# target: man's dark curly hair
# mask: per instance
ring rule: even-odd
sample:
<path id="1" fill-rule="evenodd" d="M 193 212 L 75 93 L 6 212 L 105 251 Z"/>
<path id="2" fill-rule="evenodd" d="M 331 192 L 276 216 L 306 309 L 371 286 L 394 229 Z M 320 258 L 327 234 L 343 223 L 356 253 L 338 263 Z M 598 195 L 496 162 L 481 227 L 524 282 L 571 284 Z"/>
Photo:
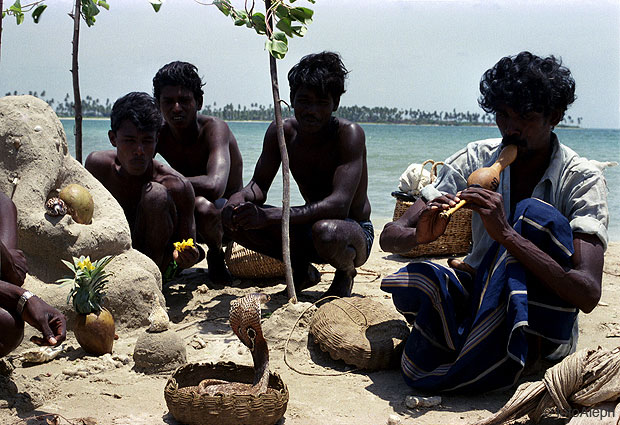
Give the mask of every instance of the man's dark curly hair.
<path id="1" fill-rule="evenodd" d="M 338 54 L 333 52 L 324 51 L 320 53 L 312 54 L 304 56 L 297 64 L 292 67 L 288 74 L 288 78 L 290 89 L 290 98 L 293 102 L 297 90 L 302 86 L 306 86 L 316 91 L 322 95 L 330 94 L 335 102 L 339 101 L 341 95 L 345 92 L 344 83 L 348 72 Z"/>
<path id="2" fill-rule="evenodd" d="M 562 65 L 561 60 L 551 56 L 544 58 L 539 57 L 529 52 L 525 51 L 515 56 L 502 58 L 494 67 L 486 71 L 480 81 L 480 89 L 481 95 L 478 102 L 482 109 L 488 113 L 495 113 L 499 107 L 504 106 L 510 107 L 523 116 L 529 112 L 539 112 L 548 117 L 554 110 L 560 112 L 562 118 L 569 105 L 575 101 L 575 82 L 571 75 L 570 70 Z"/>
<path id="3" fill-rule="evenodd" d="M 189 89 L 193 93 L 198 109 L 202 105 L 204 93 L 202 89 L 204 84 L 198 74 L 197 69 L 193 64 L 187 62 L 175 61 L 162 66 L 158 71 L 153 79 L 153 94 L 157 102 L 159 102 L 162 89 L 166 86 L 180 86 Z"/>
<path id="4" fill-rule="evenodd" d="M 128 120 L 134 124 L 139 131 L 155 131 L 159 130 L 162 124 L 162 117 L 159 109 L 153 97 L 147 93 L 141 92 L 131 92 L 115 101 L 110 116 L 111 126 L 111 130 L 116 132 L 125 120 Z"/>

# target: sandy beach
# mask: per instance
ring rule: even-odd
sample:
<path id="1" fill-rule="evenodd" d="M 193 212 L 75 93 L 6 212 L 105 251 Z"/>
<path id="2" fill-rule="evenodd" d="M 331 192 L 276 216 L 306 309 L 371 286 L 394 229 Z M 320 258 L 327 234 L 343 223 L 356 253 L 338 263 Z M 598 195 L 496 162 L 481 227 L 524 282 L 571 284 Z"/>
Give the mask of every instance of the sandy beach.
<path id="1" fill-rule="evenodd" d="M 303 292 L 297 305 L 288 305 L 283 280 L 258 281 L 238 280 L 230 287 L 213 286 L 207 278 L 205 261 L 183 272 L 180 277 L 164 290 L 172 328 L 186 343 L 188 362 L 209 362 L 230 361 L 247 365 L 253 364 L 250 353 L 231 332 L 227 319 L 230 300 L 259 290 L 272 296 L 263 312 L 263 327 L 270 350 L 271 369 L 280 375 L 290 391 L 290 401 L 282 424 L 290 425 L 335 424 L 386 424 L 390 415 L 396 415 L 402 424 L 449 424 L 474 423 L 496 411 L 511 397 L 513 390 L 500 391 L 482 395 L 443 395 L 441 405 L 424 409 L 408 409 L 404 402 L 407 395 L 418 394 L 404 383 L 398 370 L 372 372 L 356 371 L 339 361 L 333 361 L 308 340 L 308 326 L 312 305 L 327 288 L 333 276 L 333 268 L 321 267 L 322 279 L 320 284 Z M 60 415 L 57 424 L 178 424 L 166 407 L 163 390 L 170 373 L 150 375 L 137 372 L 131 357 L 138 337 L 145 329 L 126 333 L 120 332 L 111 360 L 86 356 L 70 331 L 62 353 L 51 362 L 40 364 L 23 363 L 19 354 L 35 346 L 27 340 L 35 332 L 29 326 L 24 342 L 9 358 L 16 367 L 9 379 L 0 376 L 0 424 L 46 424 L 50 414 Z M 610 348 L 620 345 L 620 242 L 610 243 L 606 253 L 602 296 L 599 306 L 589 315 L 580 314 L 579 349 L 601 347 Z M 391 297 L 379 290 L 380 279 L 410 260 L 381 251 L 376 241 L 370 259 L 358 272 L 353 295 L 371 297 L 393 309 Z M 284 362 L 284 348 L 290 335 L 287 351 L 288 363 L 301 373 L 295 371 Z M 306 310 L 307 311 L 292 332 L 293 325 Z M 551 418 L 542 423 L 563 423 Z M 376 225 L 377 238 L 383 226 Z M 336 372 L 339 376 L 319 376 Z M 540 379 L 540 374 L 527 379 Z"/>

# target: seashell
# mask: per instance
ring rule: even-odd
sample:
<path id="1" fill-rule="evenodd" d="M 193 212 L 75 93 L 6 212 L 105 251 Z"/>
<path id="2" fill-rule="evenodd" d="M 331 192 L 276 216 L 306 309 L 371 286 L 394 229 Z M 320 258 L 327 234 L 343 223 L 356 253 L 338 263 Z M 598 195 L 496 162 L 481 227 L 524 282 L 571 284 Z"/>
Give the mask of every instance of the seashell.
<path id="1" fill-rule="evenodd" d="M 42 363 L 50 361 L 57 357 L 64 349 L 65 345 L 54 347 L 39 347 L 22 353 L 23 360 L 26 362 L 37 363 Z"/>
<path id="2" fill-rule="evenodd" d="M 150 325 L 147 331 L 152 333 L 163 332 L 169 329 L 169 317 L 165 309 L 159 305 L 156 305 L 148 318 Z"/>
<path id="3" fill-rule="evenodd" d="M 54 216 L 61 216 L 67 214 L 67 208 L 65 202 L 59 198 L 53 197 L 46 201 L 45 205 L 47 214 Z"/>

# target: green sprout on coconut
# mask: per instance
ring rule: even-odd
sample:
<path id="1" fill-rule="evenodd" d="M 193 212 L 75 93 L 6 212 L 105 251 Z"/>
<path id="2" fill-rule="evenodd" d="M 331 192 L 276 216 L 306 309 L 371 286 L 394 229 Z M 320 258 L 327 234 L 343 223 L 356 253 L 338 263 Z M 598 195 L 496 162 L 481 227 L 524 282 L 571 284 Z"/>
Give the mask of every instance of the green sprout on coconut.
<path id="1" fill-rule="evenodd" d="M 110 273 L 107 273 L 104 269 L 114 256 L 106 256 L 92 263 L 89 257 L 80 256 L 79 258 L 73 257 L 73 263 L 61 260 L 73 273 L 73 275 L 56 281 L 61 284 L 72 283 L 72 288 L 67 297 L 67 303 L 72 305 L 77 314 L 74 332 L 79 344 L 89 353 L 99 355 L 112 352 L 113 343 L 115 334 L 115 325 L 114 320 L 110 312 L 101 305 Z"/>

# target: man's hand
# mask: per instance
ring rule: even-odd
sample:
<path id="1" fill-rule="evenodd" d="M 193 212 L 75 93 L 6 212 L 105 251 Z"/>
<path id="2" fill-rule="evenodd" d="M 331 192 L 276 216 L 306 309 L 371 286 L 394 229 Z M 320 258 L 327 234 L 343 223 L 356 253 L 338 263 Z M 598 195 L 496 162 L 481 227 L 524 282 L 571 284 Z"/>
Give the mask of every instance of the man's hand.
<path id="1" fill-rule="evenodd" d="M 502 244 L 503 242 L 513 230 L 508 221 L 505 213 L 502 195 L 493 191 L 478 187 L 470 187 L 457 194 L 458 197 L 467 201 L 465 207 L 469 208 L 478 213 L 489 236 L 494 240 Z"/>
<path id="2" fill-rule="evenodd" d="M 47 303 L 36 296 L 32 296 L 26 303 L 22 315 L 24 321 L 28 323 L 42 333 L 43 337 L 35 336 L 31 337 L 31 341 L 38 345 L 47 346 L 54 346 L 63 342 L 66 337 L 66 318 L 61 312 L 47 304 Z"/>
<path id="3" fill-rule="evenodd" d="M 176 249 L 173 252 L 173 259 L 177 264 L 179 268 L 184 269 L 189 268 L 198 262 L 200 256 L 200 252 L 196 246 L 186 247 L 180 251 Z"/>
<path id="4" fill-rule="evenodd" d="M 416 244 L 422 244 L 432 242 L 442 235 L 445 231 L 449 222 L 449 218 L 440 215 L 441 212 L 450 208 L 458 203 L 460 199 L 450 194 L 446 194 L 429 202 L 421 213 L 416 226 Z"/>
<path id="5" fill-rule="evenodd" d="M 267 226 L 267 216 L 264 209 L 250 202 L 245 202 L 233 207 L 227 205 L 222 212 L 222 218 L 224 225 L 228 225 L 234 229 L 259 229 Z"/>

